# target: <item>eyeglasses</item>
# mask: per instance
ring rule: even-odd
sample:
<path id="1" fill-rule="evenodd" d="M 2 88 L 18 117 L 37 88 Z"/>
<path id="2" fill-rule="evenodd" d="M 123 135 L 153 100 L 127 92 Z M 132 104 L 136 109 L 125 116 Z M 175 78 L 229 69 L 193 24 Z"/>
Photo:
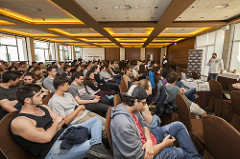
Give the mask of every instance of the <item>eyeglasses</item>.
<path id="1" fill-rule="evenodd" d="M 141 102 L 143 105 L 144 106 L 148 103 L 146 102 Z"/>

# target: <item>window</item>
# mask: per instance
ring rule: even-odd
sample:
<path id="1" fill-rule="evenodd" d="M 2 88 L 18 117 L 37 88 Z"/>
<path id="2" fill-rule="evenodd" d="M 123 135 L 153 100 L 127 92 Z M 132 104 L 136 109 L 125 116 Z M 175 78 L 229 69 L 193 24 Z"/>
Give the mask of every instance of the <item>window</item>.
<path id="1" fill-rule="evenodd" d="M 79 58 L 82 57 L 82 48 L 78 47 L 75 46 L 74 48 L 75 50 L 75 54 L 77 60 Z"/>
<path id="2" fill-rule="evenodd" d="M 240 73 L 240 34 L 239 36 L 240 32 L 240 23 L 238 23 L 234 25 L 233 40 L 232 50 L 230 62 L 230 70 L 234 71 L 232 70 L 236 69 L 237 72 Z"/>
<path id="3" fill-rule="evenodd" d="M 19 61 L 28 61 L 27 51 L 26 46 L 26 39 L 21 37 L 13 36 L 2 34 L 0 34 L 0 50 L 1 54 L 0 55 L 0 60 L 3 60 L 8 62 Z"/>
<path id="4" fill-rule="evenodd" d="M 73 53 L 71 47 L 71 46 L 60 45 L 60 61 L 72 61 L 73 59 Z"/>
<path id="5" fill-rule="evenodd" d="M 55 51 L 54 47 L 54 43 L 44 42 L 38 41 L 34 41 L 35 55 L 35 60 L 38 62 L 48 62 L 55 61 L 56 59 Z"/>

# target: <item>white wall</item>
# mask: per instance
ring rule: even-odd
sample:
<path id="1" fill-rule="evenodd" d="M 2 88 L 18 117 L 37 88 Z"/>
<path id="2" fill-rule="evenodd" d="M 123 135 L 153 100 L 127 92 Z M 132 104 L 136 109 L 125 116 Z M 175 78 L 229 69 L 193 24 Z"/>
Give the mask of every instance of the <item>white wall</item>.
<path id="1" fill-rule="evenodd" d="M 98 59 L 103 59 L 104 61 L 105 57 L 105 48 L 83 48 L 82 51 L 83 49 L 82 53 L 83 51 L 83 60 L 87 61 L 89 60 L 93 60 L 95 57 L 96 61 Z"/>

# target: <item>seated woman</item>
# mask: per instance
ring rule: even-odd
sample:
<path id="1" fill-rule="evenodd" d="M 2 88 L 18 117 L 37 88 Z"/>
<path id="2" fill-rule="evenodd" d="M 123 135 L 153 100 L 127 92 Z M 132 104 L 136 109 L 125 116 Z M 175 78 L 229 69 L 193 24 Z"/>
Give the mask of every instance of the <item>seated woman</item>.
<path id="1" fill-rule="evenodd" d="M 90 70 L 86 73 L 85 82 L 86 91 L 92 95 L 98 95 L 102 97 L 106 97 L 106 95 L 112 95 L 116 94 L 112 91 L 105 91 L 101 90 L 96 81 L 94 77 L 94 71 L 92 70 Z"/>
<path id="2" fill-rule="evenodd" d="M 206 112 L 195 103 L 190 101 L 184 94 L 185 92 L 185 90 L 181 88 L 181 89 L 177 86 L 175 85 L 178 79 L 179 79 L 179 75 L 175 72 L 172 72 L 168 74 L 166 80 L 167 78 L 167 84 L 165 85 L 167 92 L 168 93 L 170 98 L 171 98 L 172 104 L 175 106 L 173 107 L 177 107 L 176 104 L 176 95 L 179 93 L 183 94 L 187 102 L 190 107 L 190 112 L 195 114 L 198 115 L 206 115 Z"/>

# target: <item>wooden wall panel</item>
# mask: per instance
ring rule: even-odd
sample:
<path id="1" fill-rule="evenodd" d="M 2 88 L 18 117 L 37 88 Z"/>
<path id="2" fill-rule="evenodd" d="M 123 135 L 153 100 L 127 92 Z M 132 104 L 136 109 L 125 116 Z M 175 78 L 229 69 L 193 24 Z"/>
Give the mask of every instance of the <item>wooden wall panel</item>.
<path id="1" fill-rule="evenodd" d="M 120 48 L 105 48 L 105 60 L 112 61 L 116 60 L 119 61 L 120 59 Z"/>
<path id="2" fill-rule="evenodd" d="M 131 61 L 134 60 L 140 60 L 140 48 L 126 48 L 125 51 L 125 59 L 127 59 Z"/>
<path id="3" fill-rule="evenodd" d="M 188 62 L 188 57 L 189 49 L 194 49 L 195 39 L 195 37 L 177 43 L 177 45 L 172 45 L 168 46 L 167 51 L 167 55 L 169 60 L 169 64 L 172 64 L 170 63 L 175 62 L 177 66 L 184 68 L 187 68 Z"/>
<path id="4" fill-rule="evenodd" d="M 145 54 L 147 55 L 145 56 L 146 58 L 144 59 L 149 60 L 150 60 L 150 55 L 153 54 L 153 61 L 159 63 L 160 63 L 160 59 L 161 49 L 159 48 L 146 48 Z"/>

